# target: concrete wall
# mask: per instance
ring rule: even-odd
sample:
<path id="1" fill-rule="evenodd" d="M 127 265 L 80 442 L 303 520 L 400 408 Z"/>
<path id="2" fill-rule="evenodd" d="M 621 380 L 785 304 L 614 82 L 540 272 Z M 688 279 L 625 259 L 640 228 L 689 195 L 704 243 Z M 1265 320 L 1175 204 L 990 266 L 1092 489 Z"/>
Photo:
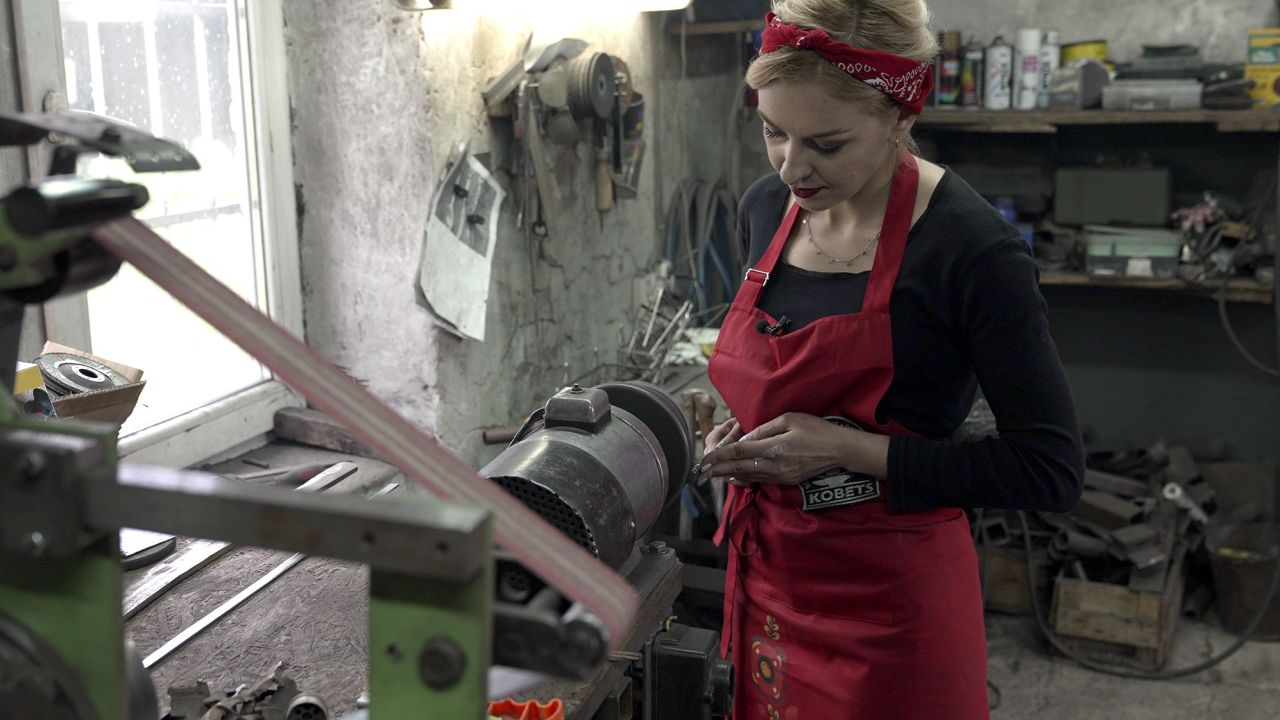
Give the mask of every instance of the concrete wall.
<path id="1" fill-rule="evenodd" d="M 609 379 L 596 365 L 614 361 L 617 346 L 629 335 L 634 311 L 633 280 L 656 262 L 662 202 L 685 174 L 729 153 L 715 151 L 724 133 L 697 124 L 724 93 L 722 76 L 705 80 L 706 70 L 682 73 L 672 38 L 661 27 L 662 16 L 625 13 L 606 3 L 574 13 L 559 12 L 548 2 L 536 17 L 522 1 L 462 4 L 456 9 L 406 14 L 385 0 L 285 3 L 286 34 L 308 341 L 417 423 L 433 431 L 465 458 L 481 463 L 493 450 L 480 447 L 479 429 L 514 423 L 567 381 Z M 453 148 L 468 139 L 476 152 L 504 147 L 502 122 L 488 123 L 479 95 L 483 86 L 511 63 L 531 30 L 546 38 L 577 37 L 628 62 L 637 89 L 647 97 L 648 147 L 637 199 L 619 201 L 613 212 L 598 214 L 594 205 L 594 161 L 585 143 L 557 157 L 557 173 L 566 198 L 554 211 L 565 231 L 545 246 L 554 263 L 540 257 L 515 230 L 513 202 L 508 196 L 496 250 L 485 341 L 460 340 L 434 327 L 426 312 L 415 304 L 414 286 L 428 203 Z M 689 120 L 691 143 L 669 142 L 677 99 Z"/>
<path id="2" fill-rule="evenodd" d="M 1058 29 L 1063 43 L 1100 38 L 1107 38 L 1111 57 L 1116 60 L 1128 60 L 1140 54 L 1142 44 L 1197 44 L 1207 60 L 1221 62 L 1244 62 L 1247 28 L 1277 24 L 1277 6 L 1272 0 L 1126 0 L 1119 2 L 1112 0 L 1022 0 L 1015 2 L 1000 0 L 932 0 L 934 29 L 955 29 L 989 43 L 996 34 L 1001 34 L 1012 43 L 1017 28 Z"/>

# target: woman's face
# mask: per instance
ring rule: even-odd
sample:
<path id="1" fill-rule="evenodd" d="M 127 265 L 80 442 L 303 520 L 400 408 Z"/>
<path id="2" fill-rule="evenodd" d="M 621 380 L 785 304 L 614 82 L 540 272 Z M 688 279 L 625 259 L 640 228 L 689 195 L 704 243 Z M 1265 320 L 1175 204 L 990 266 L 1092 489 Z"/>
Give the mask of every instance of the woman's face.
<path id="1" fill-rule="evenodd" d="M 893 137 L 901 137 L 903 129 L 910 127 L 910 119 L 899 120 L 897 113 L 871 113 L 856 103 L 831 97 L 815 82 L 790 82 L 776 81 L 758 90 L 758 112 L 763 122 L 763 134 L 770 162 L 805 210 L 822 211 L 855 197 L 871 179 L 882 176 L 897 157 Z"/>

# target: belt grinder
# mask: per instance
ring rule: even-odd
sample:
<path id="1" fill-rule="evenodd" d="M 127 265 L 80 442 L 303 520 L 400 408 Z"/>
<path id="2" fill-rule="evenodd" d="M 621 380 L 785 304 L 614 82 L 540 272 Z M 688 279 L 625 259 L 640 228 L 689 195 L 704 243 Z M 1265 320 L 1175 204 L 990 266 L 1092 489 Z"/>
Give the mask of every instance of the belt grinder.
<path id="1" fill-rule="evenodd" d="M 73 424 L 50 425 L 17 419 L 10 404 L 0 403 L 0 640 L 0 666 L 31 683 L 0 687 L 0 714 L 14 718 L 154 718 L 149 678 L 125 649 L 119 615 L 120 577 L 115 529 L 127 525 L 366 562 L 374 568 L 370 601 L 370 644 L 407 648 L 414 663 L 371 651 L 370 683 L 377 720 L 415 716 L 425 703 L 449 717 L 478 716 L 492 647 L 497 657 L 520 656 L 519 645 L 535 627 L 548 627 L 559 646 L 587 648 L 581 660 L 543 669 L 579 675 L 610 643 L 598 618 L 572 608 L 552 624 L 495 606 L 490 513 L 431 502 L 376 503 L 348 497 L 297 498 L 273 488 L 245 488 L 195 473 L 115 466 L 114 429 Z M 88 239 L 89 228 L 128 215 L 147 201 L 145 187 L 117 181 L 56 177 L 5 198 L 5 222 L 0 225 L 0 360 L 13 368 L 23 305 L 92 286 L 112 277 L 120 259 Z M 0 144 L 30 144 L 53 132 L 82 141 L 57 148 L 53 171 L 69 171 L 77 154 L 89 149 L 128 157 L 137 171 L 191 168 L 195 160 L 181 148 L 114 123 L 62 116 L 11 116 L 0 118 Z M 619 535 L 583 507 L 579 520 L 597 542 L 594 554 L 617 568 L 644 566 L 635 543 L 655 504 L 643 494 L 630 493 L 633 526 Z M 525 574 L 534 610 L 556 607 L 535 575 L 504 560 L 504 570 Z M 520 468 L 499 475 L 509 491 L 519 491 Z M 516 442 L 564 427 L 533 426 Z M 526 653 L 524 667 L 537 667 L 537 652 Z M 330 528 L 322 539 L 309 530 L 320 523 Z M 664 479 L 663 499 L 673 492 Z M 376 536 L 380 552 L 370 551 Z"/>

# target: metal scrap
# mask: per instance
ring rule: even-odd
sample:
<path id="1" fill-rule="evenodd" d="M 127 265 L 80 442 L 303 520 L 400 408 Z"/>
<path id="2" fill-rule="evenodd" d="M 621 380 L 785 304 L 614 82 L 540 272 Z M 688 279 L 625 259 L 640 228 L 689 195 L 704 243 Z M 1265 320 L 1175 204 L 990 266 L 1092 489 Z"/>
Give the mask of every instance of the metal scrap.
<path id="1" fill-rule="evenodd" d="M 171 699 L 170 712 L 161 720 L 327 720 L 330 716 L 329 708 L 321 698 L 313 694 L 300 692 L 295 680 L 284 673 L 289 666 L 279 662 L 270 676 L 251 686 L 243 685 L 228 693 L 217 695 L 211 694 L 207 682 L 199 681 L 191 685 L 171 687 L 168 691 Z"/>

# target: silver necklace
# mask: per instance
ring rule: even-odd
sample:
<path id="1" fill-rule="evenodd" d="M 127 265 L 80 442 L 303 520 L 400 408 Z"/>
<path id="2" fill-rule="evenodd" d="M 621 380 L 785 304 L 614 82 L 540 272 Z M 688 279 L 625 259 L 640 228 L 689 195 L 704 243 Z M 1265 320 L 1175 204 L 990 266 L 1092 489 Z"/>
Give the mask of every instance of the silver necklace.
<path id="1" fill-rule="evenodd" d="M 824 251 L 815 241 L 809 221 L 809 217 L 807 214 L 802 220 L 802 224 L 805 225 L 808 241 L 813 247 L 819 256 L 824 258 L 831 264 L 837 264 L 846 266 L 850 266 L 861 257 L 869 252 L 880 236 L 879 230 L 870 238 L 860 252 L 847 259 L 835 258 Z"/>

